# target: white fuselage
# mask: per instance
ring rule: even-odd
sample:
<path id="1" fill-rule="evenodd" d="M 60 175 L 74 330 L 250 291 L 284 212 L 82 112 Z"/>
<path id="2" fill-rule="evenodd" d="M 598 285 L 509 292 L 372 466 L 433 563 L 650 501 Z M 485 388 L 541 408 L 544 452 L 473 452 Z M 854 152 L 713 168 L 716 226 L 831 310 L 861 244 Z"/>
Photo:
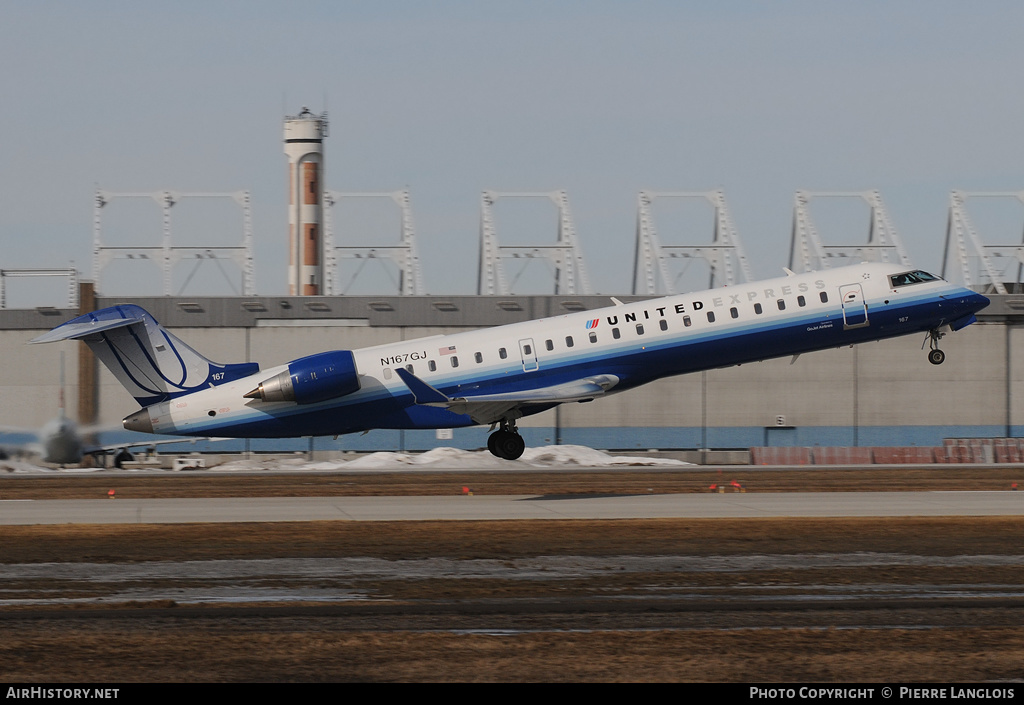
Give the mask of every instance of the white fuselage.
<path id="1" fill-rule="evenodd" d="M 661 377 L 924 331 L 965 321 L 988 302 L 985 298 L 937 278 L 898 286 L 893 276 L 907 269 L 893 264 L 864 264 L 796 275 L 471 331 L 386 344 L 352 351 L 359 380 L 359 390 L 341 397 L 306 405 L 286 401 L 266 402 L 246 396 L 255 386 L 290 368 L 284 365 L 150 406 L 147 411 L 154 433 L 245 437 L 323 435 L 377 428 L 423 428 L 472 425 L 468 416 L 416 405 L 407 385 L 394 372 L 404 367 L 429 386 L 451 397 L 509 393 L 556 386 L 588 375 L 605 374 L 619 381 L 611 392 L 625 390 Z M 519 416 L 539 412 L 553 403 L 520 404 Z"/>

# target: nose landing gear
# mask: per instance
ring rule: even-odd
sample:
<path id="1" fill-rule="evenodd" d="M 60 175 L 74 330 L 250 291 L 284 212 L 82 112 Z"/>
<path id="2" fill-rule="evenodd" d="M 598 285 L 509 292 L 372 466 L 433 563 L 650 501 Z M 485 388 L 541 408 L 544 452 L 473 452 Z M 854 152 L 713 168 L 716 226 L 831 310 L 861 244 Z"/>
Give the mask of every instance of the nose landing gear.
<path id="1" fill-rule="evenodd" d="M 509 460 L 515 460 L 522 456 L 525 449 L 525 441 L 517 430 L 514 420 L 504 420 L 500 421 L 500 428 L 488 437 L 488 450 L 497 457 Z"/>
<path id="2" fill-rule="evenodd" d="M 945 359 L 945 353 L 938 348 L 938 341 L 946 334 L 936 329 L 928 332 L 928 336 L 926 341 L 929 345 L 930 349 L 928 353 L 928 359 L 931 364 L 936 365 L 942 364 Z"/>

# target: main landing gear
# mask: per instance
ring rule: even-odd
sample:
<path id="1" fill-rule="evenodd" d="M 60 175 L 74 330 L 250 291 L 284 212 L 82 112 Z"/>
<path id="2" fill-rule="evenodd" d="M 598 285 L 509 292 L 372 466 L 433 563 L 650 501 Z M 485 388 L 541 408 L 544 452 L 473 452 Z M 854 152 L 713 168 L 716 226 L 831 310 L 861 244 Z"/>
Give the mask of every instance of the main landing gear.
<path id="1" fill-rule="evenodd" d="M 928 337 L 926 341 L 929 345 L 930 349 L 928 353 L 928 359 L 931 364 L 936 365 L 942 364 L 945 358 L 945 353 L 938 348 L 938 341 L 946 334 L 935 329 L 928 332 Z"/>
<path id="2" fill-rule="evenodd" d="M 525 452 L 525 441 L 516 429 L 515 421 L 503 419 L 500 423 L 500 428 L 488 437 L 488 450 L 497 457 L 510 460 L 518 459 Z"/>

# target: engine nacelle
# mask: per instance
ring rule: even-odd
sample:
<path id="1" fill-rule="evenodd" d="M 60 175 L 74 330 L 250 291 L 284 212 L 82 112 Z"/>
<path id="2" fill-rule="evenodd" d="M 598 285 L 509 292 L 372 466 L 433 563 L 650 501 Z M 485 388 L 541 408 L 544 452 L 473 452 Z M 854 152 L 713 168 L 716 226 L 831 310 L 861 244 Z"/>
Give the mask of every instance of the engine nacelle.
<path id="1" fill-rule="evenodd" d="M 352 351 L 330 351 L 297 359 L 288 364 L 288 369 L 265 381 L 244 396 L 266 402 L 294 402 L 300 404 L 310 404 L 351 394 L 359 389 L 360 385 Z"/>

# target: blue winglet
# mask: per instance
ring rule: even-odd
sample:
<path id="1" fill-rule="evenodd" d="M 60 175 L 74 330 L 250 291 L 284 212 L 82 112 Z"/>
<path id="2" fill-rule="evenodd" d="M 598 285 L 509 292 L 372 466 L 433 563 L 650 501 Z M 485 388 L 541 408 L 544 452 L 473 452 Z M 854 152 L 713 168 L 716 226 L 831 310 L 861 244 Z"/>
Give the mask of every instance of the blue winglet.
<path id="1" fill-rule="evenodd" d="M 444 404 L 448 403 L 452 400 L 439 391 L 420 379 L 404 368 L 399 367 L 394 370 L 411 391 L 417 404 Z"/>

